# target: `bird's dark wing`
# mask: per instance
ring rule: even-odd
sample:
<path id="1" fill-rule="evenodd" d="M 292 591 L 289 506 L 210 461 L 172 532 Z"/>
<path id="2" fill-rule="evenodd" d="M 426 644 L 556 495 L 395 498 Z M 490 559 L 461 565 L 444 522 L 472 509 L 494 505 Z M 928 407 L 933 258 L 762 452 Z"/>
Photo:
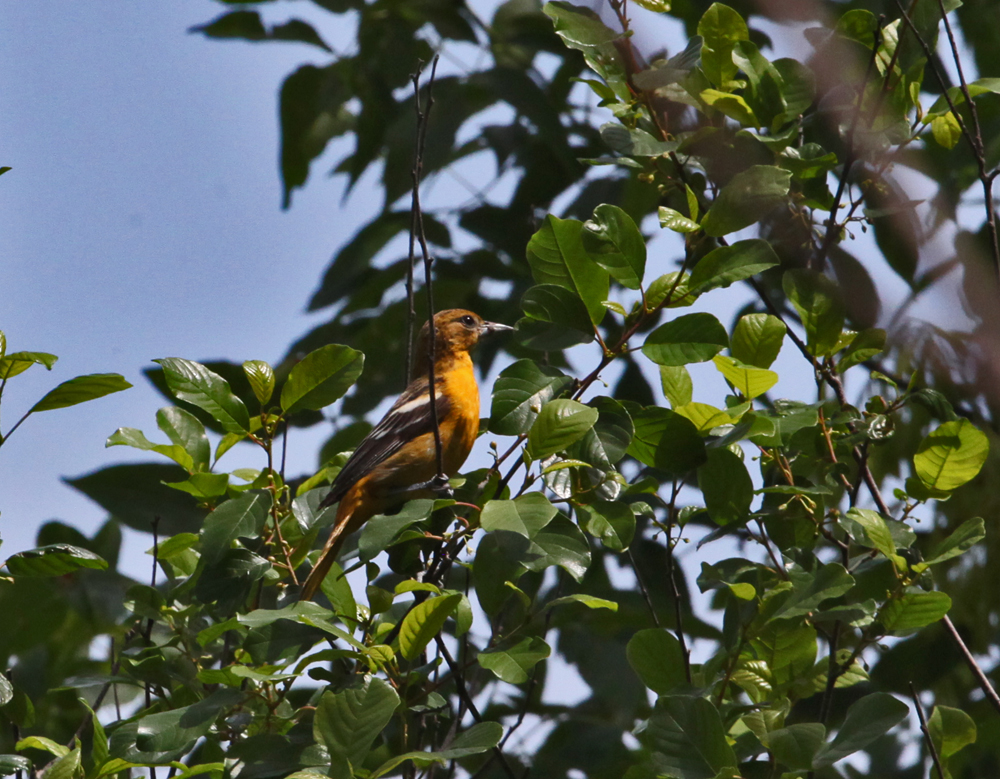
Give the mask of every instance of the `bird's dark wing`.
<path id="1" fill-rule="evenodd" d="M 331 490 L 321 504 L 327 506 L 339 501 L 354 484 L 410 441 L 432 430 L 433 420 L 430 411 L 429 382 L 426 376 L 412 382 L 382 419 L 362 441 L 334 480 Z M 441 390 L 442 381 L 439 377 L 435 383 L 437 388 L 435 399 L 439 423 L 445 418 L 450 408 L 450 402 Z"/>

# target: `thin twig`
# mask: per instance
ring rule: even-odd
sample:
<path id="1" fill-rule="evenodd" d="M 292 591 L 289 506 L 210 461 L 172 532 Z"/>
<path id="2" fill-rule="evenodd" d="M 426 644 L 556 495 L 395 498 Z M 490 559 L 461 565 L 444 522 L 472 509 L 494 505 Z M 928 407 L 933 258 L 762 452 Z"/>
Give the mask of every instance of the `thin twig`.
<path id="1" fill-rule="evenodd" d="M 977 680 L 980 687 L 987 699 L 996 710 L 1000 713 L 1000 697 L 965 643 L 950 618 L 947 614 L 942 621 L 954 642 L 959 649 L 966 663 Z"/>
<path id="2" fill-rule="evenodd" d="M 987 214 L 987 223 L 997 280 L 1000 285 L 1000 246 L 993 203 L 992 185 L 995 174 L 986 171 L 986 156 L 977 107 L 970 94 L 956 43 L 943 1 L 938 0 L 939 6 L 959 78 L 961 90 L 969 109 L 975 134 L 970 138 L 979 169 L 978 174 L 983 190 Z"/>
<path id="3" fill-rule="evenodd" d="M 648 608 L 652 619 L 657 628 L 661 628 L 662 626 L 655 608 L 652 602 L 648 589 L 642 576 L 630 546 L 627 551 L 627 555 L 635 574 L 638 585 Z"/>
<path id="4" fill-rule="evenodd" d="M 938 779 L 945 779 L 945 773 L 939 758 L 937 751 L 930 734 L 924 712 L 915 687 L 911 680 L 909 684 L 911 695 L 918 717 L 921 730 L 923 734 L 938 775 Z"/>
<path id="5" fill-rule="evenodd" d="M 441 636 L 437 635 L 435 639 L 440 652 L 448 665 L 456 682 L 456 687 L 461 698 L 477 723 L 483 721 L 482 717 L 470 695 L 465 685 L 463 676 L 458 671 L 457 665 Z M 505 756 L 499 747 L 493 747 L 493 753 L 510 779 L 518 779 L 515 775 Z"/>
<path id="6" fill-rule="evenodd" d="M 690 652 L 687 646 L 683 628 L 680 594 L 676 579 L 676 568 L 674 555 L 675 547 L 671 534 L 676 514 L 676 500 L 679 494 L 682 482 L 675 479 L 672 485 L 671 499 L 668 509 L 666 540 L 667 564 L 667 577 L 670 584 L 675 614 L 675 634 L 681 647 L 686 679 L 688 684 L 692 684 L 692 679 L 690 663 Z"/>
<path id="7" fill-rule="evenodd" d="M 433 87 L 438 59 L 436 55 L 432 63 L 431 75 L 428 82 L 426 110 L 421 106 L 419 91 L 419 70 L 413 77 L 417 118 L 417 150 L 412 173 L 413 180 L 412 201 L 412 223 L 416 230 L 416 237 L 420 244 L 425 272 L 425 287 L 427 296 L 429 337 L 427 347 L 430 410 L 434 437 L 438 480 L 443 482 L 447 478 L 444 472 L 443 451 L 436 400 L 435 356 L 436 344 L 436 334 L 433 320 L 435 312 L 432 273 L 433 260 L 430 254 L 425 232 L 419 194 L 427 127 L 430 112 L 434 104 Z"/>
<path id="8" fill-rule="evenodd" d="M 949 93 L 948 83 L 938 67 L 931 47 L 918 30 L 907 12 L 899 0 L 894 1 L 907 25 L 924 51 L 928 64 L 935 75 L 951 113 L 959 125 L 962 134 L 970 146 L 978 166 L 978 177 L 982 185 L 987 211 L 987 227 L 990 239 L 996 280 L 1000 285 L 1000 243 L 998 237 L 992 192 L 993 175 L 987 171 L 984 148 L 977 110 L 968 90 L 953 34 L 943 4 L 939 1 L 939 5 L 959 74 L 962 93 L 969 107 L 974 133 L 970 131 Z"/>
<path id="9" fill-rule="evenodd" d="M 836 223 L 836 217 L 845 191 L 847 187 L 851 169 L 856 161 L 856 148 L 855 144 L 857 127 L 862 111 L 866 89 L 876 62 L 879 46 L 881 42 L 884 19 L 880 18 L 874 37 L 872 52 L 860 90 L 848 132 L 846 153 L 842 172 L 838 178 L 838 185 L 825 227 L 824 241 L 810 266 L 816 270 L 822 270 L 829 252 L 840 231 Z"/>

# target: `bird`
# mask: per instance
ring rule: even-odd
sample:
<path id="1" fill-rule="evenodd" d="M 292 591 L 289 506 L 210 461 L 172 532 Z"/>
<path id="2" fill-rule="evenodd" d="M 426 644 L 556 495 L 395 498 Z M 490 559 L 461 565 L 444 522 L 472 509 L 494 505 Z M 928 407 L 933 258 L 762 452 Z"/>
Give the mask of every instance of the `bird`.
<path id="1" fill-rule="evenodd" d="M 360 443 L 336 477 L 320 508 L 339 503 L 332 531 L 319 557 L 300 590 L 299 600 L 311 600 L 329 571 L 345 539 L 373 516 L 387 511 L 413 498 L 433 496 L 443 485 L 437 485 L 438 465 L 430 395 L 428 339 L 430 327 L 425 323 L 418 338 L 416 366 L 412 380 L 383 418 Z M 468 456 L 478 435 L 479 423 L 479 393 L 470 352 L 485 335 L 514 329 L 508 325 L 484 321 L 479 315 L 465 309 L 448 309 L 434 315 L 434 369 L 435 403 L 441 442 L 443 473 L 449 477 L 457 473 Z"/>

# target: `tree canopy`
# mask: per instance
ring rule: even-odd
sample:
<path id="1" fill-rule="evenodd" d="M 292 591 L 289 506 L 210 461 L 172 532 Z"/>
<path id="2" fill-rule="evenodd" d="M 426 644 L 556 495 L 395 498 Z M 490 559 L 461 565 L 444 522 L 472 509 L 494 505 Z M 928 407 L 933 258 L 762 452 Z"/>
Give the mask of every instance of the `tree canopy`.
<path id="1" fill-rule="evenodd" d="M 992 190 L 1000 133 L 1000 54 L 993 40 L 1000 8 L 982 0 L 777 3 L 612 0 L 596 9 L 557 0 L 468 5 L 460 0 L 313 0 L 329 23 L 356 30 L 350 49 L 335 53 L 319 23 L 264 20 L 295 4 L 226 2 L 219 16 L 192 30 L 207 37 L 312 44 L 319 60 L 288 75 L 278 95 L 284 205 L 316 177 L 329 141 L 346 135 L 354 146 L 332 169 L 354 186 L 373 170 L 384 192 L 384 209 L 336 251 L 308 306 L 329 316 L 275 363 L 164 358 L 147 375 L 172 404 L 156 413 L 157 434 L 122 427 L 107 440 L 159 456 L 146 464 L 111 466 L 71 482 L 110 514 L 94 539 L 55 520 L 40 531 L 39 548 L 7 558 L 0 608 L 12 628 L 1 632 L 1 771 L 93 778 L 167 765 L 171 776 L 332 777 L 422 776 L 651 778 L 984 776 L 996 771 L 1000 716 L 994 670 L 1000 602 L 995 515 L 998 250 Z M 319 504 L 380 403 L 403 389 L 414 331 L 429 314 L 419 289 L 427 261 L 437 304 L 517 323 L 512 339 L 487 346 L 478 360 L 485 376 L 498 371 L 483 428 L 492 463 L 453 480 L 454 497 L 415 501 L 367 523 L 311 604 L 296 597 L 334 514 Z M 282 461 L 289 428 L 331 423 L 314 473 L 287 474 Z M 152 582 L 131 582 L 115 570 L 123 525 L 151 534 Z M 66 381 L 27 412 L 44 412 L 124 388 L 119 377 L 98 374 Z M 681 22 L 688 42 L 676 51 L 640 51 L 635 40 L 660 17 Z M 413 185 L 453 176 L 469 183 L 470 198 L 414 207 Z M 35 352 L 8 353 L 0 338 L 0 386 L 53 357 Z M 916 318 L 914 304 L 954 299 L 964 315 L 960 327 Z M 261 467 L 227 471 L 222 457 L 235 446 L 258 447 Z M 742 309 L 725 309 L 728 288 L 745 291 Z"/>

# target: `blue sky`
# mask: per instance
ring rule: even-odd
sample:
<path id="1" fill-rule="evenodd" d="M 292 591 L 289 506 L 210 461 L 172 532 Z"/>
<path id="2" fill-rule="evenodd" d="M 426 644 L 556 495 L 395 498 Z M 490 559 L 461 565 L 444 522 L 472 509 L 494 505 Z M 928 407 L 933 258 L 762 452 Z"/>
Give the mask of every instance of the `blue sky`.
<path id="1" fill-rule="evenodd" d="M 4 395 L 0 428 L 6 431 L 32 403 L 54 385 L 81 373 L 119 372 L 135 385 L 134 389 L 84 405 L 32 416 L 0 451 L 0 557 L 32 546 L 39 523 L 56 517 L 91 533 L 104 519 L 103 511 L 59 480 L 127 459 L 149 459 L 120 447 L 105 451 L 103 442 L 119 425 L 141 428 L 153 438 L 155 410 L 165 404 L 139 372 L 158 356 L 277 360 L 291 342 L 318 320 L 303 309 L 333 251 L 378 208 L 373 187 L 359 186 L 346 208 L 341 208 L 341 182 L 318 176 L 282 213 L 277 162 L 276 92 L 284 76 L 304 61 L 323 61 L 323 52 L 299 44 L 221 42 L 186 33 L 189 27 L 215 17 L 225 6 L 205 0 L 175 0 L 171 2 L 35 3 L 0 0 L 4 23 L 0 29 L 0 164 L 14 168 L 0 179 L 0 324 L 11 350 L 48 351 L 61 357 L 52 372 L 36 367 L 9 383 Z M 316 446 L 304 446 L 290 465 L 302 471 L 313 466 Z M 148 537 L 129 540 L 130 552 L 146 549 Z"/>

